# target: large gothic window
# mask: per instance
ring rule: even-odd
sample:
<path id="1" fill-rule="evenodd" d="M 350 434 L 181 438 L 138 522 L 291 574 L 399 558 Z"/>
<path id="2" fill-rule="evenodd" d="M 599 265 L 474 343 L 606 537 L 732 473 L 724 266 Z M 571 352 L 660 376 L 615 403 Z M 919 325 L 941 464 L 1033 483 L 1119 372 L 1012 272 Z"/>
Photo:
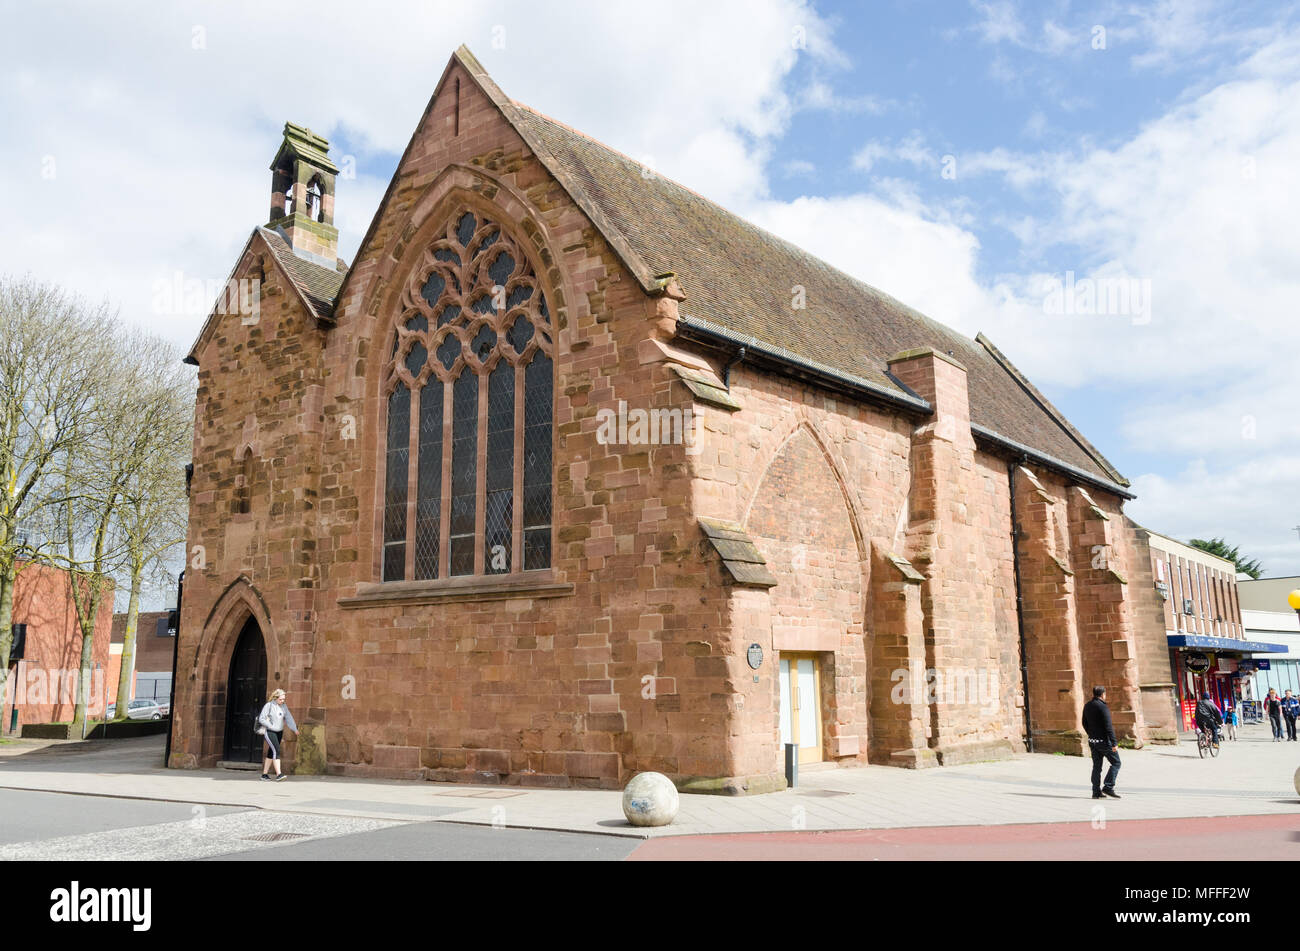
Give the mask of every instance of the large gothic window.
<path id="1" fill-rule="evenodd" d="M 450 219 L 443 234 L 427 250 L 404 292 L 384 385 L 387 413 L 383 510 L 382 580 L 422 580 L 471 575 L 494 575 L 548 568 L 551 564 L 553 370 L 550 316 L 542 290 L 526 256 L 496 224 L 466 210 Z"/>

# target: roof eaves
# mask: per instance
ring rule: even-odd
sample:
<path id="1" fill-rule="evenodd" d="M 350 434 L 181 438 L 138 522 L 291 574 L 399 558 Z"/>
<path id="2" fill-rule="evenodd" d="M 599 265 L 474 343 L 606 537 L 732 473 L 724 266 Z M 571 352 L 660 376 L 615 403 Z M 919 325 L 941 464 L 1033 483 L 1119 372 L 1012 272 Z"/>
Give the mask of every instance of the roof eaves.
<path id="1" fill-rule="evenodd" d="M 929 402 L 909 391 L 891 389 L 800 356 L 784 348 L 764 343 L 751 336 L 742 335 L 702 318 L 680 313 L 676 327 L 677 333 L 686 339 L 715 346 L 722 344 L 734 349 L 745 348 L 747 360 L 771 365 L 788 375 L 811 381 L 823 387 L 917 415 L 931 415 L 934 409 Z"/>
<path id="2" fill-rule="evenodd" d="M 1103 478 L 1034 448 L 1030 447 L 977 424 L 971 423 L 971 431 L 975 437 L 1000 448 L 1025 457 L 1071 478 L 1102 489 L 1127 500 L 1137 498 L 1127 487 Z"/>

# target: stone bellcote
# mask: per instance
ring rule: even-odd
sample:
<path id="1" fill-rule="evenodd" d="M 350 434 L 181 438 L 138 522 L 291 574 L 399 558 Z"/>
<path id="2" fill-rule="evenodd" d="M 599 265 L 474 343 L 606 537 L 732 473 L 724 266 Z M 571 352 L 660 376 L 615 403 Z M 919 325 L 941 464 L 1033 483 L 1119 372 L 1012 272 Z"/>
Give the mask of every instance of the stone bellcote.
<path id="1" fill-rule="evenodd" d="M 270 218 L 267 227 L 281 231 L 297 255 L 332 270 L 337 266 L 338 231 L 334 224 L 335 181 L 339 170 L 328 158 L 329 144 L 325 138 L 291 122 L 286 122 L 281 145 L 270 167 L 273 173 Z"/>

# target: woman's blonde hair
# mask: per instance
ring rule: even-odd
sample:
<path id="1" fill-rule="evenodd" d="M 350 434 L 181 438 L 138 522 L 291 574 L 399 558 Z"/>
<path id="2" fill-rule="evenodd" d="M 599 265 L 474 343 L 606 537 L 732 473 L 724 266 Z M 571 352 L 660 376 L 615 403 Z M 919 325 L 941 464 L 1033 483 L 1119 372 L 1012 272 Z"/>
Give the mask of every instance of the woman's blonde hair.
<path id="1" fill-rule="evenodd" d="M 280 700 L 284 699 L 285 695 L 285 691 L 278 688 L 272 692 L 270 700 Z"/>

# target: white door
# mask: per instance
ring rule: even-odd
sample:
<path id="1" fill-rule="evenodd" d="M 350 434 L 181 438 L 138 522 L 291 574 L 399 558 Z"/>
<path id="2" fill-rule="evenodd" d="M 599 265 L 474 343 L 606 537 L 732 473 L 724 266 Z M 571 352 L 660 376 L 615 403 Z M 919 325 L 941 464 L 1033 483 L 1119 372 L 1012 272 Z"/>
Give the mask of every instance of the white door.
<path id="1" fill-rule="evenodd" d="M 779 717 L 781 744 L 794 743 L 799 747 L 799 763 L 819 762 L 822 758 L 819 676 L 815 656 L 782 653 L 779 664 L 780 712 Z"/>

